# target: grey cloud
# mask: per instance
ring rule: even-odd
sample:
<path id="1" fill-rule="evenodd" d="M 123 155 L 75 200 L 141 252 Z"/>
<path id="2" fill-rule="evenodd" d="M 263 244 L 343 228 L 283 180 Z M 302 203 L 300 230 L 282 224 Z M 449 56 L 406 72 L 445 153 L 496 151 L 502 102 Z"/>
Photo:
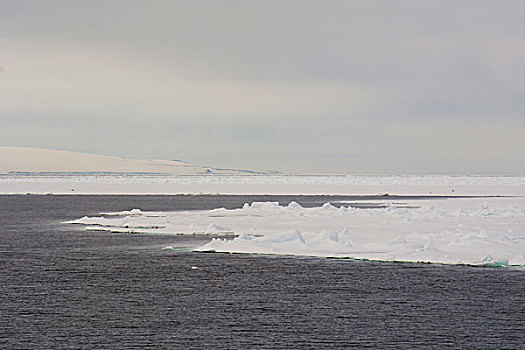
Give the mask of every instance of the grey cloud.
<path id="1" fill-rule="evenodd" d="M 479 171 L 500 172 L 523 171 L 524 155 L 513 149 L 524 149 L 525 117 L 525 25 L 522 19 L 525 7 L 522 1 L 288 1 L 48 1 L 0 0 L 0 63 L 6 68 L 0 79 L 0 140 L 4 143 L 111 153 L 116 155 L 179 158 L 220 166 L 252 166 L 302 171 L 437 172 Z M 463 140 L 476 140 L 471 148 L 461 146 Z M 363 154 L 363 157 L 334 157 L 338 154 Z M 478 134 L 474 136 L 470 129 L 473 123 Z M 437 129 L 444 137 L 432 137 Z"/>

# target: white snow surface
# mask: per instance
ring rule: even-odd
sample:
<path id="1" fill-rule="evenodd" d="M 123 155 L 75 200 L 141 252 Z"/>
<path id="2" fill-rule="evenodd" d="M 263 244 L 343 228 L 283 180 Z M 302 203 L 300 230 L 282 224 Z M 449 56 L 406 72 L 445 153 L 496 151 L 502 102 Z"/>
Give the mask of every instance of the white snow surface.
<path id="1" fill-rule="evenodd" d="M 130 159 L 85 153 L 24 147 L 10 147 L 0 146 L 0 174 L 19 173 L 34 173 L 38 174 L 47 173 L 113 173 L 122 174 L 137 173 L 160 174 L 191 175 L 207 173 L 220 174 L 235 174 L 252 173 L 252 171 L 233 169 L 222 169 L 193 165 L 180 160 L 144 159 Z"/>
<path id="2" fill-rule="evenodd" d="M 244 205 L 242 209 L 228 210 L 221 208 L 203 211 L 161 212 L 144 212 L 136 210 L 108 214 L 98 217 L 87 217 L 67 222 L 86 225 L 87 229 L 137 233 L 225 235 L 230 237 L 214 238 L 207 244 L 195 250 L 200 251 L 295 255 L 362 259 L 386 261 L 424 262 L 448 264 L 489 265 L 497 266 L 525 265 L 525 197 L 493 197 L 489 198 L 468 198 L 413 200 L 397 203 L 382 202 L 385 208 L 367 209 L 355 209 L 343 203 L 330 203 L 314 208 L 304 208 L 295 202 L 282 206 L 275 202 L 256 202 Z"/>
<path id="3" fill-rule="evenodd" d="M 525 195 L 525 176 L 415 175 L 208 175 L 152 175 L 112 174 L 38 175 L 0 175 L 0 194 L 7 194 L 144 194 L 286 194 L 375 195 L 379 194 L 422 195 Z"/>

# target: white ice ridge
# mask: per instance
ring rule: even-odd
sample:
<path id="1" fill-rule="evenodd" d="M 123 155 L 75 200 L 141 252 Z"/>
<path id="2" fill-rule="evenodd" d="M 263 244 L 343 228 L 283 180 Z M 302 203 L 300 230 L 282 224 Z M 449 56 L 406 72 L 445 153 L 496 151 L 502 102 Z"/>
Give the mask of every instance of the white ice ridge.
<path id="1" fill-rule="evenodd" d="M 87 225 L 87 229 L 137 233 L 178 234 L 229 235 L 229 238 L 216 238 L 195 251 L 276 254 L 347 258 L 389 261 L 424 262 L 450 264 L 493 265 L 525 265 L 525 198 L 492 198 L 436 199 L 409 202 L 410 207 L 392 203 L 376 209 L 359 209 L 335 203 L 313 208 L 304 208 L 294 202 L 282 207 L 277 202 L 256 202 L 244 205 L 242 209 L 228 210 L 223 208 L 203 211 L 165 212 L 145 212 L 134 210 L 97 217 L 86 217 L 68 222 Z"/>

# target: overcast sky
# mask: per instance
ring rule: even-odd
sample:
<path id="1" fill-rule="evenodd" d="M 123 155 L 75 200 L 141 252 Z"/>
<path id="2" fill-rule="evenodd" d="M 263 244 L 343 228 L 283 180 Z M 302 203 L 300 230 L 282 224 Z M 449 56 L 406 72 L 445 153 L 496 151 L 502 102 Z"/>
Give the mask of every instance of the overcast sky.
<path id="1" fill-rule="evenodd" d="M 184 159 L 194 164 L 314 173 L 525 173 L 525 1 L 420 1 L 347 1 L 268 0 L 252 1 L 148 1 L 0 0 L 0 146 L 23 146 L 77 151 L 134 158 Z"/>

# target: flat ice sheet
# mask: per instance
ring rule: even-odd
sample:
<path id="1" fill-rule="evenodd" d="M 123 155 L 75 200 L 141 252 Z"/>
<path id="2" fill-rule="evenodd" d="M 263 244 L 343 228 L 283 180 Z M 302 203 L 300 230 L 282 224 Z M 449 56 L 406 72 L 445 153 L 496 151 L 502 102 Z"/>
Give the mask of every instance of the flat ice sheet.
<path id="1" fill-rule="evenodd" d="M 192 175 L 185 176 L 157 175 L 104 174 L 36 175 L 0 175 L 0 194 L 45 194 L 49 193 L 56 194 L 284 194 L 297 195 L 301 194 L 324 195 L 375 195 L 379 194 L 422 195 L 525 195 L 525 176 L 478 176 L 456 175 L 343 175 L 339 176 L 323 175 Z"/>
<path id="2" fill-rule="evenodd" d="M 356 209 L 342 203 L 327 204 L 316 208 L 303 208 L 294 201 L 285 207 L 273 202 L 255 202 L 234 210 L 218 209 L 203 211 L 169 212 L 144 212 L 137 210 L 115 213 L 107 213 L 98 217 L 84 217 L 67 223 L 86 225 L 86 229 L 136 233 L 224 235 L 230 237 L 216 238 L 196 251 L 204 251 L 295 255 L 396 261 L 483 265 L 525 265 L 525 197 L 495 197 L 489 198 L 438 199 L 410 201 L 410 209 L 404 204 L 384 202 L 382 208 L 370 209 Z"/>

